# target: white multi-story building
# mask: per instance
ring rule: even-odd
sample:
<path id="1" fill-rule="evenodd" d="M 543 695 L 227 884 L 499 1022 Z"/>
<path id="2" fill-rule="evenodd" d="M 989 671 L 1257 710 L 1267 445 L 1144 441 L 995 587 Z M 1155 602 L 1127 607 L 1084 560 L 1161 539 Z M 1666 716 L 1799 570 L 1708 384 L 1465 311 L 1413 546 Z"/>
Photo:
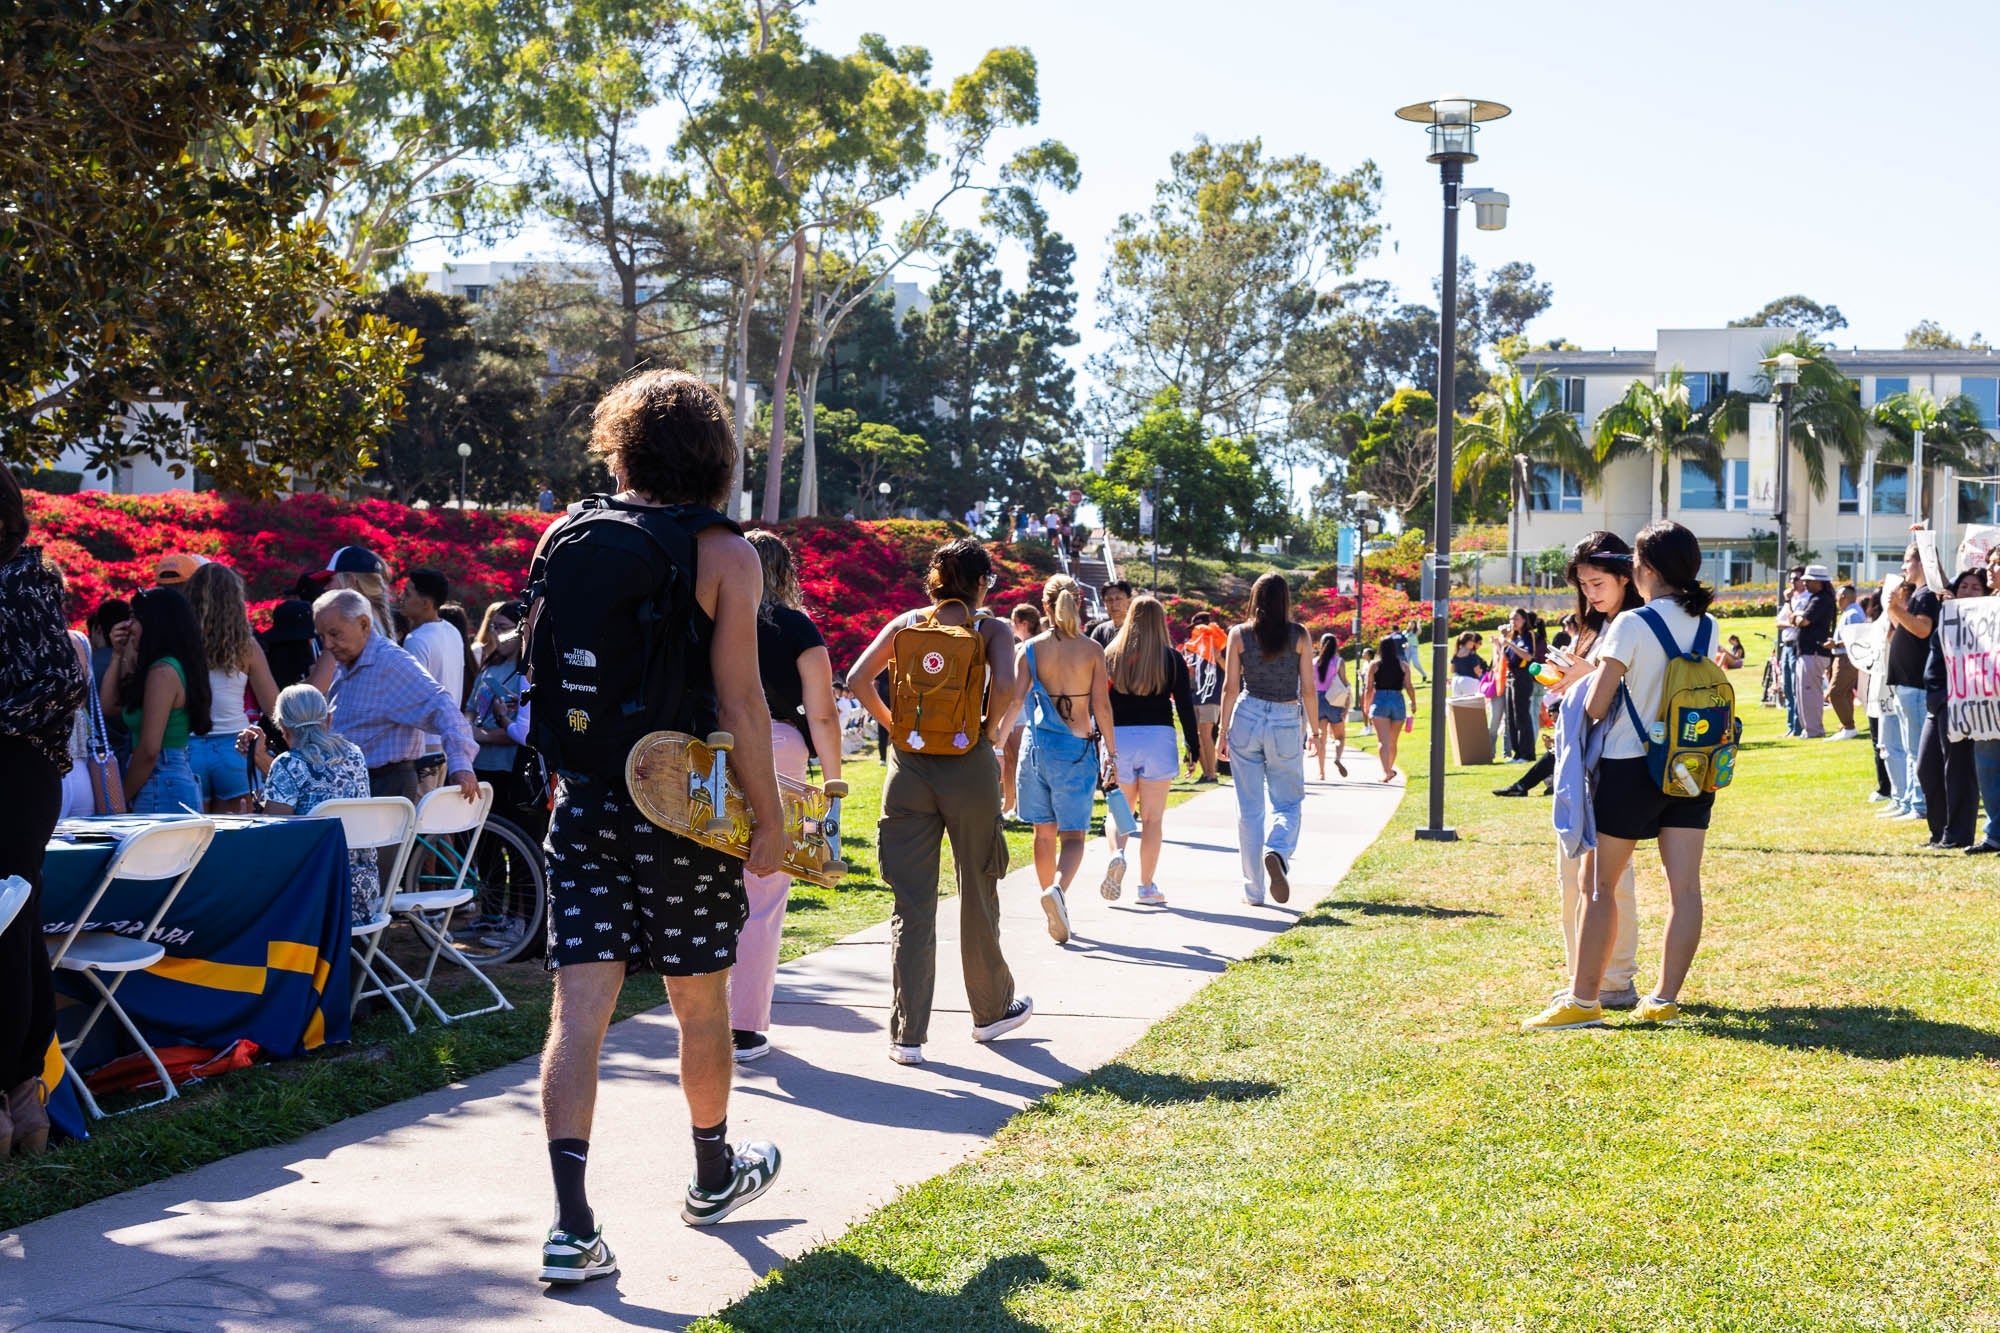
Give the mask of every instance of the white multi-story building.
<path id="1" fill-rule="evenodd" d="M 1825 494 L 1814 495 L 1797 450 L 1791 457 L 1790 537 L 1794 561 L 1805 551 L 1833 566 L 1838 577 L 1870 581 L 1899 566 L 1911 523 L 1925 516 L 1949 553 L 1965 525 L 2000 519 L 2000 487 L 1929 466 L 1931 514 L 1919 516 L 1907 466 L 1877 463 L 1871 485 L 1829 451 Z M 1602 412 L 1620 399 L 1635 380 L 1655 382 L 1677 365 L 1684 372 L 1695 407 L 1736 389 L 1753 390 L 1769 348 L 1788 336 L 1786 330 L 1766 327 L 1658 331 L 1655 350 L 1533 352 L 1520 366 L 1524 377 L 1541 371 L 1555 379 L 1564 409 L 1576 413 L 1587 437 Z M 1728 439 L 1721 487 L 1690 462 L 1669 462 L 1666 516 L 1689 527 L 1701 541 L 1706 558 L 1703 576 L 1722 586 L 1772 579 L 1773 570 L 1752 564 L 1752 535 L 1776 532 L 1772 505 L 1754 503 L 1750 440 L 1740 435 Z M 1598 487 L 1586 487 L 1568 471 L 1546 466 L 1531 469 L 1526 505 L 1519 517 L 1519 548 L 1529 552 L 1564 547 L 1599 527 L 1630 537 L 1658 515 L 1659 475 L 1651 457 L 1623 457 L 1608 466 Z M 2000 430 L 2000 356 L 1986 350 L 1832 349 L 1831 360 L 1852 382 L 1864 409 L 1907 390 L 1925 389 L 1941 402 L 1963 393 L 1979 405 L 1984 426 Z"/>

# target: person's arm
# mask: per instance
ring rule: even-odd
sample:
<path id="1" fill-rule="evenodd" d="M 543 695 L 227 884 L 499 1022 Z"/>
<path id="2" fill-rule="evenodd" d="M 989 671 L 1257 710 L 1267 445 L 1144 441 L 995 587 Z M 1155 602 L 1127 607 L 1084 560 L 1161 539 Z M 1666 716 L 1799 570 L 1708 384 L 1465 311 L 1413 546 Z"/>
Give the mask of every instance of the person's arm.
<path id="1" fill-rule="evenodd" d="M 1102 650 L 1099 646 L 1093 654 L 1091 692 L 1091 705 L 1094 718 L 1103 738 L 1102 765 L 1115 779 L 1116 735 L 1110 700 L 1109 675 Z"/>
<path id="2" fill-rule="evenodd" d="M 1225 654 L 1223 694 L 1219 719 L 1217 742 L 1218 758 L 1226 759 L 1228 752 L 1228 738 L 1234 707 L 1242 688 L 1239 634 L 1238 629 L 1232 629 L 1228 635 Z"/>
<path id="3" fill-rule="evenodd" d="M 735 744 L 730 765 L 739 780 L 752 813 L 753 830 L 745 858 L 745 873 L 762 875 L 775 874 L 781 865 L 786 836 L 774 764 L 770 716 L 758 670 L 757 613 L 763 585 L 761 565 L 753 548 L 744 539 L 720 528 L 710 528 L 696 539 L 703 581 L 713 579 L 714 631 L 710 645 L 711 673 L 716 684 L 719 724 L 733 735 Z"/>
<path id="4" fill-rule="evenodd" d="M 125 790 L 128 808 L 154 771 L 161 753 L 170 713 L 183 702 L 183 686 L 178 673 L 163 662 L 154 665 L 146 677 L 140 731 L 135 737 L 131 758 L 125 773 Z"/>
<path id="5" fill-rule="evenodd" d="M 116 717 L 122 710 L 122 698 L 121 685 L 124 678 L 132 669 L 137 656 L 136 622 L 128 621 L 112 628 L 110 637 L 113 653 L 99 686 L 101 710 L 109 717 Z"/>
<path id="6" fill-rule="evenodd" d="M 1185 746 L 1185 755 L 1190 763 L 1196 762 L 1199 754 L 1199 732 L 1193 696 L 1191 674 L 1185 658 L 1178 652 L 1170 652 L 1170 683 L 1174 705 L 1180 724 Z"/>
<path id="7" fill-rule="evenodd" d="M 405 677 L 399 694 L 409 701 L 390 720 L 439 735 L 447 758 L 447 782 L 458 787 L 467 802 L 478 800 L 478 780 L 475 770 L 477 747 L 466 719 L 447 689 L 412 661 L 397 664 L 406 671 L 415 671 L 415 677 Z M 386 661 L 374 669 L 388 671 L 392 667 Z"/>
<path id="8" fill-rule="evenodd" d="M 858 702 L 867 714 L 886 729 L 893 726 L 892 712 L 876 686 L 876 678 L 889 663 L 893 636 L 908 620 L 907 615 L 899 615 L 889 620 L 870 644 L 850 667 L 847 678 Z"/>
<path id="9" fill-rule="evenodd" d="M 305 679 L 305 683 L 311 684 L 324 695 L 329 695 L 337 664 L 336 660 L 331 653 L 322 648 Z"/>
<path id="10" fill-rule="evenodd" d="M 1309 734 L 1317 715 L 1317 704 L 1318 688 L 1313 660 L 1311 636 L 1301 631 L 1298 636 L 1298 646 L 1300 677 L 1300 699 L 1302 707 L 1302 724 Z"/>
<path id="11" fill-rule="evenodd" d="M 1361 673 L 1362 695 L 1360 706 L 1364 718 L 1372 716 L 1372 703 L 1376 688 L 1375 681 L 1376 664 L 1371 664 Z"/>
<path id="12" fill-rule="evenodd" d="M 278 690 L 265 653 L 262 647 L 253 639 L 251 643 L 251 655 L 248 665 L 249 683 L 262 717 L 275 717 Z"/>
<path id="13" fill-rule="evenodd" d="M 1890 597 L 1885 609 L 1888 616 L 1897 627 L 1919 639 L 1928 639 L 1933 631 L 1934 621 L 1929 617 L 1913 614 L 1908 610 L 1913 590 L 1910 584 L 1904 583 Z"/>
<path id="14" fill-rule="evenodd" d="M 807 724 L 826 781 L 841 778 L 840 721 L 833 694 L 830 656 L 825 646 L 816 646 L 801 654 L 797 660 Z"/>
<path id="15" fill-rule="evenodd" d="M 1012 719 L 1020 704 L 1020 691 L 1018 685 L 1022 678 L 1017 669 L 1011 626 L 1007 621 L 992 616 L 975 622 L 984 639 L 989 672 L 988 693 L 987 741 L 996 748 L 1004 747 Z"/>
<path id="16" fill-rule="evenodd" d="M 1619 687 L 1627 670 L 1626 664 L 1614 658 L 1601 656 L 1595 669 L 1591 674 L 1590 689 L 1584 700 L 1585 714 L 1593 721 L 1603 721 L 1613 709 Z"/>

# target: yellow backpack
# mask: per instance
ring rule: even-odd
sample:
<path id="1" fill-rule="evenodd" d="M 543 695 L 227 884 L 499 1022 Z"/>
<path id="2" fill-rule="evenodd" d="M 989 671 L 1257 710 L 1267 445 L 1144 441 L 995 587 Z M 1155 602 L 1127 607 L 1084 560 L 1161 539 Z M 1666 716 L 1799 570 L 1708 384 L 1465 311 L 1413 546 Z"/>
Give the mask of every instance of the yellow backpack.
<path id="1" fill-rule="evenodd" d="M 1630 612 L 1650 629 L 1666 654 L 1660 717 L 1649 728 L 1639 716 L 1629 690 L 1621 682 L 1620 695 L 1632 724 L 1645 742 L 1650 774 L 1667 796 L 1694 798 L 1730 785 L 1742 728 L 1735 714 L 1735 694 L 1724 670 L 1710 657 L 1712 619 L 1701 617 L 1691 649 L 1679 649 L 1658 613 L 1647 607 Z"/>
<path id="2" fill-rule="evenodd" d="M 891 640 L 890 683 L 891 741 L 900 751 L 955 755 L 968 753 L 983 735 L 986 676 L 986 646 L 970 608 L 961 602 L 940 602 L 924 618 L 897 630 Z M 968 623 L 960 625 L 939 622 L 937 613 L 943 606 L 956 604 L 967 612 Z"/>

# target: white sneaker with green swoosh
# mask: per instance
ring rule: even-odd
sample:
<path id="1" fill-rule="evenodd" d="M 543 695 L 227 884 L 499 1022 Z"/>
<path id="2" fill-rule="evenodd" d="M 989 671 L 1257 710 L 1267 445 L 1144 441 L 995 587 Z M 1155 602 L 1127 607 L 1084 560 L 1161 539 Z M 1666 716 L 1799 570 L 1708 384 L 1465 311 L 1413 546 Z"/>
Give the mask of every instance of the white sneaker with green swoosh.
<path id="1" fill-rule="evenodd" d="M 614 1252 L 603 1242 L 601 1225 L 595 1233 L 587 1237 L 575 1235 L 557 1228 L 552 1228 L 544 1245 L 541 1280 L 553 1283 L 578 1283 L 594 1278 L 613 1274 L 618 1270 Z"/>
<path id="2" fill-rule="evenodd" d="M 682 1214 L 684 1221 L 693 1226 L 708 1226 L 721 1222 L 737 1208 L 757 1198 L 771 1186 L 780 1168 L 780 1154 L 775 1145 L 767 1141 L 757 1141 L 748 1145 L 732 1159 L 733 1175 L 730 1183 L 717 1193 L 702 1191 L 692 1179 L 689 1183 Z"/>

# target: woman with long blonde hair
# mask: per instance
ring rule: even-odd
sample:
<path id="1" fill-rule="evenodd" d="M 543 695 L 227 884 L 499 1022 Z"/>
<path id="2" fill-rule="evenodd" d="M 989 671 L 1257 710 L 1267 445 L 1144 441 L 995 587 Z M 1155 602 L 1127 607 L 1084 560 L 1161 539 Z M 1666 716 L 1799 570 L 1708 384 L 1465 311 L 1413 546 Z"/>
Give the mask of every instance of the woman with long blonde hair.
<path id="1" fill-rule="evenodd" d="M 260 712 L 269 717 L 275 708 L 279 692 L 263 650 L 254 636 L 247 614 L 244 581 L 232 568 L 214 560 L 199 566 L 184 587 L 196 618 L 206 656 L 211 698 L 211 728 L 208 734 L 192 736 L 188 744 L 188 758 L 208 813 L 249 813 L 251 802 L 247 767 L 236 749 L 235 736 L 251 725 L 246 704 L 246 688 L 254 694 Z"/>
<path id="2" fill-rule="evenodd" d="M 1173 648 L 1163 605 L 1150 594 L 1133 599 L 1123 624 L 1106 652 L 1111 712 L 1121 742 L 1115 765 L 1119 786 L 1141 820 L 1140 881 L 1135 900 L 1142 905 L 1167 905 L 1155 879 L 1162 840 L 1167 795 L 1179 768 L 1173 728 L 1174 716 L 1178 715 L 1189 763 L 1199 754 L 1199 736 L 1190 671 L 1184 658 Z M 1119 897 L 1126 868 L 1126 835 L 1113 830 L 1114 851 L 1100 892 L 1109 901 Z"/>
<path id="3" fill-rule="evenodd" d="M 1016 674 L 1023 681 L 1028 722 L 1019 765 L 1017 804 L 1020 817 L 1034 826 L 1034 857 L 1050 936 L 1059 944 L 1071 938 L 1066 894 L 1081 864 L 1099 782 L 1115 773 L 1117 746 L 1103 649 L 1082 631 L 1082 590 L 1072 577 L 1058 574 L 1046 583 L 1041 601 L 1049 627 L 1019 646 Z M 1099 757 L 1095 740 L 1101 731 L 1104 751 Z"/>

